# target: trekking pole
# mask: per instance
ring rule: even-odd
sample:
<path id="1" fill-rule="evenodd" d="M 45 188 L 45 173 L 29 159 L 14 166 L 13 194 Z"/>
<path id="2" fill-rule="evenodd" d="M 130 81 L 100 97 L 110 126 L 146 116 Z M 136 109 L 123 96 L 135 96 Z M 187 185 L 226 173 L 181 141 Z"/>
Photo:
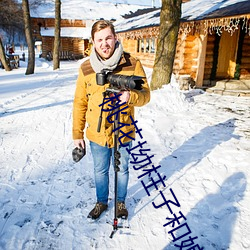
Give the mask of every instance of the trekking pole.
<path id="1" fill-rule="evenodd" d="M 120 170 L 119 166 L 120 164 L 120 155 L 118 143 L 119 133 L 119 129 L 117 129 L 118 127 L 120 117 L 119 112 L 119 106 L 115 109 L 115 113 L 117 110 L 117 119 L 114 119 L 114 160 L 114 171 L 115 175 L 114 184 L 114 191 L 115 195 L 114 200 L 115 203 L 114 208 L 114 214 L 113 229 L 111 233 L 110 238 L 112 238 L 115 233 L 118 229 L 118 225 L 117 210 L 118 210 L 117 203 L 118 184 L 118 173 Z"/>

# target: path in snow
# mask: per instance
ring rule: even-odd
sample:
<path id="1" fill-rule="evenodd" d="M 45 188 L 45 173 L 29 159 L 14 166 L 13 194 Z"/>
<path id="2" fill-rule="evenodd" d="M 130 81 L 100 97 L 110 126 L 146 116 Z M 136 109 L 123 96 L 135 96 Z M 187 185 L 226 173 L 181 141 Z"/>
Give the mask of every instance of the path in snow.
<path id="1" fill-rule="evenodd" d="M 0 243 L 0 249 L 121 249 L 174 249 L 171 236 L 168 232 L 169 228 L 163 226 L 170 214 L 166 208 L 154 209 L 152 202 L 159 202 L 159 192 L 152 189 L 148 197 L 138 177 L 142 172 L 131 169 L 127 203 L 129 214 L 130 229 L 120 229 L 112 240 L 108 238 L 112 228 L 106 221 L 113 222 L 113 174 L 111 170 L 110 197 L 109 211 L 96 223 L 89 223 L 86 217 L 95 202 L 95 190 L 92 170 L 93 166 L 89 148 L 87 143 L 87 154 L 80 163 L 74 164 L 71 158 L 71 152 L 73 145 L 71 138 L 71 110 L 78 64 L 64 63 L 60 71 L 54 71 L 46 64 L 41 64 L 37 74 L 25 77 L 16 71 L 8 77 L 4 74 L 5 88 L 0 105 L 0 151 L 1 155 L 0 164 Z M 138 126 L 142 128 L 142 134 L 149 148 L 154 155 L 153 162 L 156 166 L 161 165 L 159 172 L 166 177 L 165 187 L 159 188 L 168 194 L 171 187 L 181 204 L 181 211 L 186 217 L 195 236 L 199 236 L 199 242 L 206 245 L 208 249 L 246 249 L 250 247 L 249 233 L 249 188 L 246 184 L 249 177 L 249 166 L 250 110 L 249 99 L 204 94 L 197 90 L 184 93 L 177 90 L 174 84 L 165 87 L 160 91 L 153 91 L 151 101 L 147 106 L 137 109 Z M 16 81 L 15 88 L 10 84 Z M 148 181 L 147 177 L 142 180 Z"/>

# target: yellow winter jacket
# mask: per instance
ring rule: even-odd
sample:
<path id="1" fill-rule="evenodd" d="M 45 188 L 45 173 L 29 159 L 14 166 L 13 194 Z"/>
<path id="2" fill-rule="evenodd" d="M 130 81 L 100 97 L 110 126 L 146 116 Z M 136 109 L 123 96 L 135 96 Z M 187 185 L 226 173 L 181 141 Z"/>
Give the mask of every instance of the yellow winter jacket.
<path id="1" fill-rule="evenodd" d="M 92 69 L 89 59 L 88 61 L 83 62 L 79 70 L 79 73 L 76 85 L 75 95 L 73 105 L 73 140 L 78 139 L 84 139 L 84 129 L 87 122 L 86 137 L 90 140 L 102 146 L 114 147 L 114 142 L 113 123 L 111 123 L 107 120 L 108 112 L 103 112 L 100 132 L 97 132 L 98 122 L 102 106 L 98 106 L 103 103 L 103 92 L 109 87 L 109 83 L 102 86 L 96 84 L 96 74 Z M 124 52 L 119 64 L 112 74 L 131 75 L 142 76 L 144 83 L 142 86 L 142 90 L 130 90 L 130 99 L 123 107 L 128 106 L 124 111 L 128 114 L 120 114 L 120 122 L 130 124 L 129 126 L 125 126 L 121 128 L 122 132 L 127 133 L 133 131 L 128 135 L 135 138 L 135 127 L 132 123 L 130 116 L 135 120 L 134 115 L 134 106 L 142 106 L 148 103 L 150 99 L 150 92 L 145 73 L 139 60 L 137 60 L 128 54 Z M 124 143 L 131 141 L 131 138 L 125 136 L 120 138 L 121 142 Z M 110 103 L 106 103 L 102 108 L 107 109 Z M 138 128 L 139 126 L 139 120 L 138 122 Z"/>

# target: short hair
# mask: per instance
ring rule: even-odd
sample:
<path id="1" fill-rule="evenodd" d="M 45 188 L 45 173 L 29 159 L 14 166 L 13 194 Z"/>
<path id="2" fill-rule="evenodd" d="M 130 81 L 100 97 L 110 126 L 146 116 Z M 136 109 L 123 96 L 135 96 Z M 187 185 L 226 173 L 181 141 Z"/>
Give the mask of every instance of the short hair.
<path id="1" fill-rule="evenodd" d="M 111 31 L 115 37 L 115 31 L 114 26 L 110 21 L 104 20 L 100 20 L 96 22 L 95 22 L 92 27 L 91 33 L 91 37 L 93 41 L 94 39 L 94 34 L 99 31 L 101 30 L 109 27 L 111 30 Z"/>

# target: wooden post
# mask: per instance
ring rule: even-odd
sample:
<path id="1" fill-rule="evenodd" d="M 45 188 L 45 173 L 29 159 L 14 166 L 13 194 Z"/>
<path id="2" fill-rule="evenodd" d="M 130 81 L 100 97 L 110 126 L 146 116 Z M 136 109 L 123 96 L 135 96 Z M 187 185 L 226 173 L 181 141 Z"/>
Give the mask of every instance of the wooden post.
<path id="1" fill-rule="evenodd" d="M 195 82 L 197 87 L 202 87 L 203 85 L 204 72 L 205 64 L 206 55 L 207 41 L 207 35 L 205 36 L 204 34 L 200 34 L 199 37 L 199 47 L 198 62 L 196 76 Z"/>

